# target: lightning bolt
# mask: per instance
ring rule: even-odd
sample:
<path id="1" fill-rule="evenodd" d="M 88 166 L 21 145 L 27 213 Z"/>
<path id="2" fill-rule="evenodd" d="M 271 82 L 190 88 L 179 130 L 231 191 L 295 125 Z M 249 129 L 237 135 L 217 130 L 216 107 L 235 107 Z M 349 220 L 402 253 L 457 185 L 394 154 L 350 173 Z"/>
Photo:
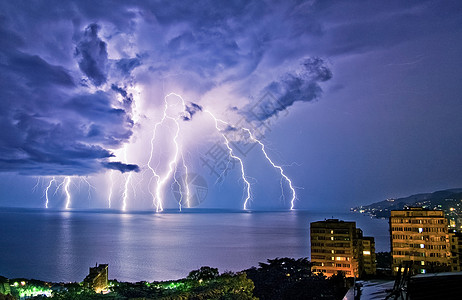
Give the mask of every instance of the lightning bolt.
<path id="1" fill-rule="evenodd" d="M 249 134 L 251 140 L 254 142 L 259 144 L 263 153 L 267 160 L 274 168 L 278 169 L 283 179 L 284 178 L 285 179 L 289 186 L 292 194 L 291 203 L 290 201 L 291 205 L 290 209 L 293 211 L 296 198 L 296 194 L 291 180 L 286 176 L 282 167 L 278 165 L 275 164 L 270 158 L 267 153 L 265 149 L 265 145 L 259 140 L 254 137 L 251 132 L 248 128 L 241 128 Z M 282 181 L 281 183 L 281 190 L 282 188 Z"/>
<path id="2" fill-rule="evenodd" d="M 81 180 L 85 182 L 88 186 L 88 198 L 90 201 L 91 197 L 91 189 L 97 190 L 96 189 L 92 184 L 91 186 L 90 182 L 84 177 L 81 177 Z"/>
<path id="3" fill-rule="evenodd" d="M 186 204 L 189 209 L 190 207 L 190 191 L 188 177 L 188 168 L 185 162 L 185 160 L 183 154 L 182 155 L 182 162 L 185 173 L 184 178 L 184 184 L 186 191 Z M 179 188 L 181 189 L 181 187 Z M 181 190 L 180 191 L 181 194 Z M 182 197 L 182 194 L 181 195 Z"/>
<path id="4" fill-rule="evenodd" d="M 41 177 L 37 177 L 37 181 L 33 188 L 32 187 L 32 192 L 35 192 L 37 190 L 39 183 L 40 185 Z"/>
<path id="5" fill-rule="evenodd" d="M 176 178 L 177 168 L 175 165 L 175 169 L 173 174 L 173 178 L 174 182 L 172 184 L 172 189 L 173 191 L 173 186 L 175 183 L 178 187 L 178 190 L 180 194 L 179 205 L 179 210 L 181 213 L 182 208 L 183 194 L 181 192 L 181 185 L 178 181 L 177 176 Z"/>
<path id="6" fill-rule="evenodd" d="M 112 197 L 113 189 L 114 184 L 113 177 L 114 170 L 111 170 L 110 173 L 110 177 L 109 175 L 110 181 L 110 183 L 108 197 L 108 208 L 111 208 L 111 201 Z"/>
<path id="7" fill-rule="evenodd" d="M 170 106 L 167 100 L 171 95 L 180 98 L 183 106 L 183 110 L 186 111 L 186 107 L 184 99 L 179 95 L 175 93 L 170 93 L 164 97 L 164 107 L 162 117 L 154 126 L 151 139 L 151 145 L 150 156 L 147 165 L 152 174 L 148 184 L 150 188 L 155 180 L 155 189 L 151 188 L 148 189 L 152 197 L 153 204 L 156 208 L 156 212 L 163 211 L 163 191 L 167 182 L 173 177 L 174 184 L 178 184 L 180 195 L 179 206 L 180 212 L 184 203 L 183 201 L 186 197 L 186 206 L 190 208 L 190 192 L 188 180 L 188 168 L 181 148 L 178 141 L 180 130 L 180 126 L 178 120 L 178 116 L 172 116 L 167 113 Z M 174 146 L 174 153 L 169 159 L 168 164 L 168 168 L 163 175 L 157 171 L 158 166 L 153 167 L 154 147 L 158 128 L 167 121 L 172 121 L 175 125 L 175 132 L 171 140 Z M 225 134 L 227 128 L 234 128 L 228 123 L 218 118 L 210 110 L 204 110 L 204 112 L 210 115 L 214 121 L 217 132 L 221 134 L 228 152 L 230 159 L 228 165 L 232 159 L 239 161 L 241 179 L 244 183 L 244 194 L 243 209 L 247 211 L 251 198 L 251 185 L 242 159 L 236 155 L 230 145 L 230 141 Z M 266 151 L 265 145 L 253 135 L 249 129 L 245 128 L 240 128 L 249 135 L 250 139 L 253 143 L 258 143 L 263 154 L 272 167 L 278 170 L 281 176 L 281 197 L 284 198 L 284 191 L 283 180 L 287 182 L 292 194 L 289 208 L 293 211 L 296 199 L 296 193 L 292 182 L 286 174 L 282 166 L 275 164 Z M 178 169 L 178 163 L 180 155 L 184 172 L 185 173 L 183 185 L 184 189 L 176 176 Z M 128 188 L 128 180 L 126 183 L 125 190 Z"/>
<path id="8" fill-rule="evenodd" d="M 65 181 L 65 177 L 62 182 L 58 185 L 57 186 L 55 191 L 53 195 L 57 195 L 56 194 L 60 188 L 64 185 Z"/>
<path id="9" fill-rule="evenodd" d="M 49 183 L 47 187 L 46 188 L 45 193 L 46 199 L 45 208 L 48 208 L 49 200 L 48 192 L 50 188 L 53 183 L 54 182 L 56 181 L 54 176 L 53 178 L 52 176 L 52 178 Z"/>
<path id="10" fill-rule="evenodd" d="M 166 174 L 165 174 L 162 179 L 159 175 L 159 178 L 157 182 L 156 191 L 156 197 L 158 201 L 162 206 L 162 191 L 164 186 L 172 173 L 173 173 L 174 165 L 176 165 L 178 158 L 179 150 L 179 146 L 177 141 L 179 133 L 180 128 L 178 123 L 176 119 L 170 117 L 166 117 L 174 121 L 176 125 L 176 131 L 173 140 L 175 147 L 175 152 L 173 157 L 170 161 L 168 165 L 168 170 Z"/>
<path id="11" fill-rule="evenodd" d="M 124 190 L 122 198 L 123 198 L 123 203 L 122 210 L 125 211 L 126 211 L 128 198 L 128 190 L 130 182 L 132 176 L 132 172 L 129 172 L 129 174 L 125 176 L 125 181 Z M 124 156 L 126 162 L 127 160 L 127 147 L 125 147 L 124 150 Z"/>
<path id="12" fill-rule="evenodd" d="M 233 152 L 232 148 L 230 147 L 228 138 L 225 135 L 222 130 L 219 129 L 219 125 L 218 124 L 219 122 L 226 125 L 226 126 L 230 126 L 228 123 L 215 117 L 210 111 L 206 110 L 204 111 L 209 114 L 213 119 L 215 122 L 215 127 L 220 134 L 221 134 L 224 140 L 224 143 L 228 150 L 229 156 L 234 159 L 238 160 L 241 170 L 241 179 L 244 181 L 245 185 L 246 197 L 244 201 L 243 208 L 245 210 L 247 210 L 247 205 L 251 198 L 251 195 L 250 184 L 246 176 L 244 166 L 242 159 L 234 155 Z"/>
<path id="13" fill-rule="evenodd" d="M 180 183 L 176 177 L 177 169 L 175 166 L 175 170 L 173 174 L 174 184 L 178 185 L 178 192 L 180 193 L 179 208 L 180 212 L 182 210 L 184 194 L 182 189 L 186 190 L 185 191 L 186 197 L 186 207 L 190 209 L 190 193 L 188 175 L 188 168 L 185 162 L 184 156 L 182 152 L 181 156 L 182 160 L 182 164 L 184 172 L 184 177 L 182 182 L 183 184 Z"/>
<path id="14" fill-rule="evenodd" d="M 128 191 L 129 185 L 131 178 L 132 174 L 131 172 L 126 176 L 125 181 L 123 196 L 123 202 L 122 211 L 126 211 L 127 205 L 128 195 Z"/>
<path id="15" fill-rule="evenodd" d="M 66 209 L 68 209 L 70 208 L 71 200 L 71 195 L 69 189 L 71 181 L 71 177 L 69 176 L 67 176 L 63 182 L 64 182 L 64 189 L 66 196 Z"/>
<path id="16" fill-rule="evenodd" d="M 150 187 L 152 184 L 153 177 L 156 177 L 157 185 L 160 177 L 155 170 L 151 165 L 153 157 L 154 147 L 154 143 L 158 126 L 163 123 L 167 115 L 168 104 L 165 98 L 164 99 L 164 107 L 163 116 L 161 120 L 155 124 L 153 131 L 153 134 L 150 142 L 151 146 L 150 157 L 147 164 L 148 167 L 151 171 L 153 175 L 154 176 L 150 178 L 149 185 Z M 153 200 L 153 204 L 156 208 L 156 212 L 162 211 L 163 209 L 161 201 L 160 202 L 149 188 L 149 192 L 151 195 Z"/>
<path id="17" fill-rule="evenodd" d="M 168 115 L 167 111 L 169 107 L 169 104 L 167 100 L 171 95 L 177 97 L 181 100 L 182 106 L 184 111 L 186 107 L 184 99 L 179 95 L 175 93 L 168 93 L 164 98 L 164 108 L 162 117 L 160 121 L 156 123 L 153 130 L 153 134 L 151 140 L 151 148 L 150 157 L 148 163 L 148 168 L 152 171 L 152 176 L 150 180 L 150 186 L 154 177 L 156 180 L 156 188 L 154 194 L 150 189 L 149 191 L 153 199 L 153 203 L 156 207 L 156 212 L 163 211 L 163 193 L 164 187 L 167 182 L 175 171 L 181 149 L 178 143 L 178 140 L 180 128 L 178 121 L 178 117 L 173 117 Z M 175 133 L 172 139 L 175 149 L 173 156 L 170 159 L 167 172 L 161 177 L 152 166 L 152 162 L 154 149 L 154 142 L 156 137 L 156 133 L 159 126 L 163 124 L 166 120 L 170 120 L 174 122 L 176 128 Z M 181 194 L 181 187 L 180 192 Z"/>

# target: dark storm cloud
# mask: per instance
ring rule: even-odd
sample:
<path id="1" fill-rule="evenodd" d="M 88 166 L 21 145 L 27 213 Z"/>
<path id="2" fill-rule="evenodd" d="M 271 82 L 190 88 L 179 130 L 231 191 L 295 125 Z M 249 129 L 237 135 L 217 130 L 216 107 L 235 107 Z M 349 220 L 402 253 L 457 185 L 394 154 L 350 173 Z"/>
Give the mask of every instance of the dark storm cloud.
<path id="1" fill-rule="evenodd" d="M 123 106 L 128 112 L 129 110 L 130 112 L 133 101 L 133 95 L 128 93 L 125 89 L 114 84 L 112 84 L 111 87 L 112 91 L 113 90 L 122 96 L 123 100 Z"/>
<path id="2" fill-rule="evenodd" d="M 203 110 L 202 106 L 192 102 L 190 102 L 190 103 L 186 105 L 185 112 L 185 113 L 182 117 L 183 121 L 190 121 L 195 113 L 196 113 Z"/>
<path id="3" fill-rule="evenodd" d="M 327 57 L 332 61 L 341 56 L 379 51 L 423 37 L 429 33 L 453 32 L 462 26 L 460 1 L 256 1 L 201 1 L 189 2 L 155 1 L 98 1 L 98 6 L 91 0 L 73 1 L 17 1 L 0 2 L 0 121 L 2 128 L 0 139 L 1 170 L 53 174 L 84 174 L 98 171 L 111 155 L 110 151 L 126 143 L 132 134 L 131 106 L 134 98 L 126 90 L 134 81 L 147 85 L 160 82 L 169 74 L 181 74 L 178 85 L 200 96 L 213 89 L 229 83 L 234 84 L 233 97 L 247 100 L 250 96 L 268 92 L 274 95 L 282 106 L 269 108 L 254 118 L 264 120 L 297 102 L 318 100 L 322 93 L 321 84 L 332 77 L 332 73 L 321 58 L 312 58 L 303 62 L 300 70 L 289 68 L 304 57 Z M 191 119 L 198 107 L 189 106 L 186 119 Z M 238 109 L 247 108 L 243 103 L 226 103 Z M 137 73 L 142 67 L 145 73 L 136 78 Z M 118 53 L 116 58 L 110 58 L 111 51 Z"/>
<path id="4" fill-rule="evenodd" d="M 32 55 L 20 50 L 24 43 L 18 34 L 13 32 L 4 18 L 0 22 L 0 41 L 5 41 L 0 49 L 0 73 L 0 125 L 2 129 L 0 133 L 0 172 L 13 172 L 29 175 L 84 175 L 101 171 L 101 163 L 114 155 L 105 146 L 118 147 L 130 137 L 133 124 L 129 115 L 123 108 L 115 108 L 111 94 L 101 91 L 94 93 L 78 89 L 70 71 L 63 67 L 51 64 L 38 55 Z"/>
<path id="5" fill-rule="evenodd" d="M 319 99 L 322 93 L 322 89 L 319 83 L 327 81 L 332 78 L 332 73 L 322 58 L 306 58 L 301 64 L 301 70 L 298 72 L 287 73 L 282 76 L 279 81 L 272 82 L 264 88 L 260 95 L 269 94 L 275 97 L 277 101 L 261 101 L 259 110 L 252 109 L 251 111 L 244 109 L 243 114 L 247 116 L 248 120 L 257 120 L 262 121 L 271 117 L 281 111 L 286 109 L 291 106 L 296 102 L 307 102 Z"/>
<path id="6" fill-rule="evenodd" d="M 107 47 L 105 42 L 98 37 L 99 25 L 97 24 L 90 24 L 85 30 L 82 38 L 79 42 L 76 48 L 76 55 L 81 71 L 87 75 L 93 83 L 94 85 L 98 86 L 106 82 L 107 78 L 106 71 L 108 59 Z"/>
<path id="7" fill-rule="evenodd" d="M 137 67 L 141 65 L 141 59 L 138 57 L 134 57 L 136 58 L 124 58 L 117 61 L 116 64 L 117 68 L 126 76 L 132 75 L 131 74 L 131 72 Z"/>
<path id="8" fill-rule="evenodd" d="M 120 162 L 105 162 L 104 161 L 103 166 L 108 169 L 117 170 L 121 172 L 122 173 L 134 171 L 134 172 L 138 172 L 140 171 L 139 166 L 132 164 L 124 164 Z"/>

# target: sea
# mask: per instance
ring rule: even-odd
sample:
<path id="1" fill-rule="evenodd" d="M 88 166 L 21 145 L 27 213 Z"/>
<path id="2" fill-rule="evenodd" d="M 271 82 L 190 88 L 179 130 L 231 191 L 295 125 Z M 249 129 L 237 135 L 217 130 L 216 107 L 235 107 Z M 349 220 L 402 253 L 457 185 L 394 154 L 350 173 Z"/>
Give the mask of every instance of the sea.
<path id="1" fill-rule="evenodd" d="M 305 211 L 278 211 L 264 212 L 207 210 L 175 211 L 165 211 L 161 213 L 143 212 L 122 213 L 117 211 L 51 211 L 45 210 L 1 208 L 0 213 L 0 275 L 10 278 L 20 278 L 35 279 L 54 282 L 78 282 L 83 280 L 89 271 L 89 267 L 104 263 L 109 265 L 109 278 L 121 281 L 159 281 L 183 278 L 192 270 L 205 266 L 218 268 L 220 272 L 229 271 L 240 271 L 277 257 L 290 257 L 295 258 L 310 257 L 309 227 L 311 222 L 333 218 L 348 221 L 356 221 L 357 227 L 361 228 L 366 236 L 374 236 L 376 244 L 376 252 L 389 251 L 388 221 L 350 212 L 328 213 Z"/>

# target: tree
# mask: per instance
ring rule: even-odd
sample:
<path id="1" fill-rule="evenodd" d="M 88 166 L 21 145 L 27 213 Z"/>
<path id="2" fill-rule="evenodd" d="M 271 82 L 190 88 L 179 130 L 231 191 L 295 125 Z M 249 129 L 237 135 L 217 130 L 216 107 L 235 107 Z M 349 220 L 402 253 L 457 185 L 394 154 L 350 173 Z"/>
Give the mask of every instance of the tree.
<path id="1" fill-rule="evenodd" d="M 199 270 L 195 270 L 191 271 L 187 277 L 187 279 L 192 280 L 201 281 L 199 280 L 206 281 L 211 280 L 216 278 L 220 275 L 217 268 L 213 268 L 206 266 L 202 266 Z"/>
<path id="2" fill-rule="evenodd" d="M 248 277 L 253 281 L 255 286 L 254 291 L 254 295 L 260 299 L 265 300 L 269 299 L 273 300 L 291 299 L 295 300 L 300 299 L 336 299 L 336 290 L 334 286 L 341 280 L 337 278 L 333 281 L 329 280 L 324 276 L 311 273 L 311 264 L 307 258 L 294 259 L 290 258 L 275 258 L 277 259 L 268 260 L 267 263 L 259 263 L 259 268 L 252 268 L 245 271 Z"/>

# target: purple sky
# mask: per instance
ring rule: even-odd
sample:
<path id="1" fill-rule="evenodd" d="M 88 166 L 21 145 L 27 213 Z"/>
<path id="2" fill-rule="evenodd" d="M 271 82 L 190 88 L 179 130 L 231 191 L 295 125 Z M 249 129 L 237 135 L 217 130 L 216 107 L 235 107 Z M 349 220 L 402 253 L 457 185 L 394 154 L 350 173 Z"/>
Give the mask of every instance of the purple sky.
<path id="1" fill-rule="evenodd" d="M 63 208 L 67 199 L 63 183 L 68 175 L 71 179 L 72 208 L 105 208 L 112 201 L 111 208 L 120 209 L 125 201 L 129 209 L 153 209 L 157 182 L 152 170 L 166 178 L 161 197 L 165 208 L 177 208 L 177 200 L 170 190 L 174 179 L 188 172 L 200 175 L 207 182 L 208 194 L 201 207 L 241 208 L 246 195 L 238 161 L 225 157 L 228 169 L 222 181 L 204 163 L 216 145 L 224 146 L 221 133 L 226 133 L 233 145 L 236 156 L 242 159 L 252 194 L 250 209 L 288 209 L 292 195 L 287 181 L 265 159 L 258 145 L 243 156 L 249 138 L 242 134 L 242 127 L 250 128 L 261 139 L 274 163 L 281 166 L 297 192 L 295 207 L 305 209 L 342 209 L 395 197 L 462 186 L 462 21 L 461 1 L 251 1 L 198 1 L 188 4 L 178 1 L 11 1 L 1 1 L 0 6 L 0 124 L 0 206 L 44 207 L 46 186 L 50 186 L 50 208 Z M 165 96 L 172 92 L 181 95 L 186 105 L 176 96 L 168 96 L 166 115 L 173 117 L 160 125 L 153 140 L 153 126 L 163 118 Z M 206 110 L 230 124 L 216 130 L 213 121 Z M 173 164 L 176 128 L 180 150 Z"/>

